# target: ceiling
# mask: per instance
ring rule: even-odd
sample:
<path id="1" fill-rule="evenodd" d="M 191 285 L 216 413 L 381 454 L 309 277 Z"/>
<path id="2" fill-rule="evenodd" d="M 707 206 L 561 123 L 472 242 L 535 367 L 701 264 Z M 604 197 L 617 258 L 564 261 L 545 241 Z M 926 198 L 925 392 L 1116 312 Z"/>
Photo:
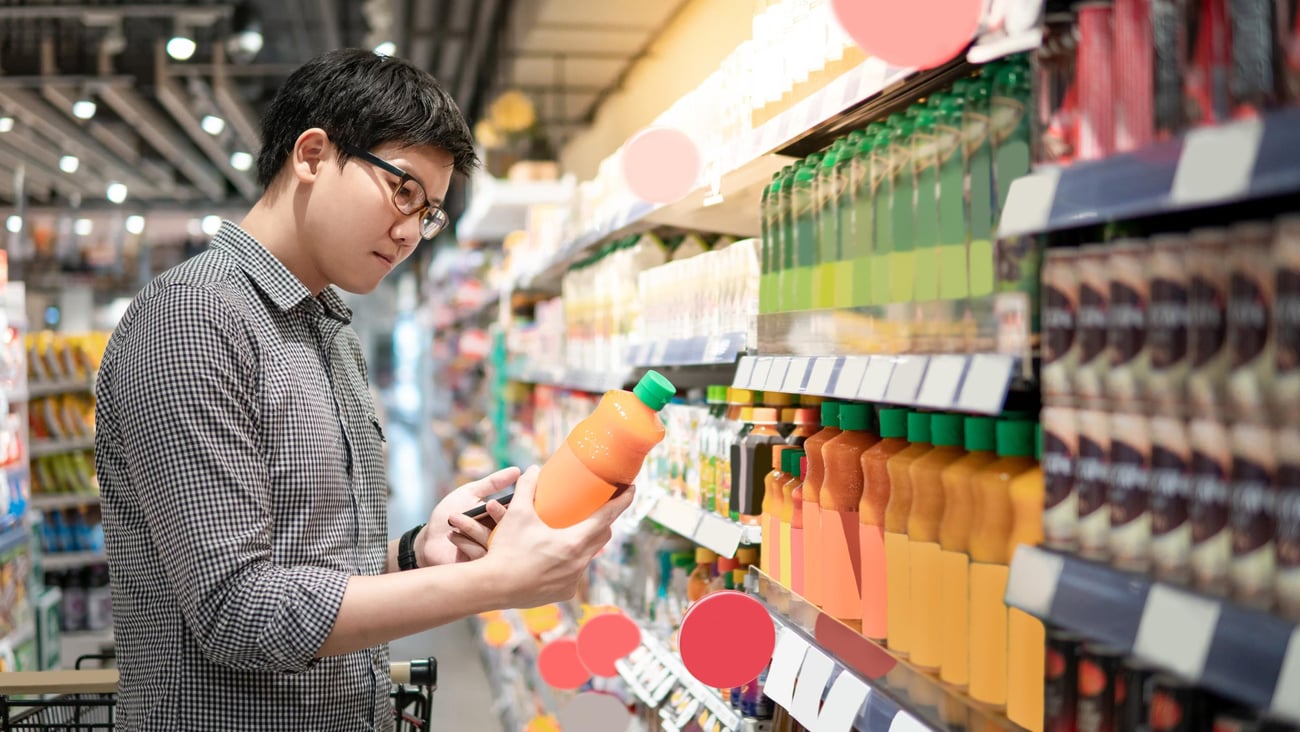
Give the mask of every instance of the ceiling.
<path id="1" fill-rule="evenodd" d="M 187 2 L 124 3 L 119 0 L 0 0 L 0 117 L 14 117 L 14 129 L 0 133 L 0 203 L 14 203 L 19 169 L 27 202 L 34 206 L 112 208 L 105 195 L 109 183 L 123 183 L 135 208 L 201 208 L 252 201 L 259 193 L 251 170 L 241 170 L 230 157 L 235 152 L 257 153 L 257 117 L 293 68 L 329 48 L 395 42 L 397 54 L 432 72 L 450 89 L 472 124 L 501 90 L 516 87 L 533 98 L 546 133 L 555 149 L 592 119 L 596 106 L 621 83 L 625 71 L 687 0 L 624 3 L 595 0 L 240 0 L 222 4 Z M 226 51 L 225 42 L 252 17 L 260 26 L 265 45 L 254 58 L 236 58 Z M 198 48 L 184 63 L 169 58 L 163 48 L 180 23 L 190 30 Z M 73 102 L 88 97 L 98 105 L 93 119 L 83 121 L 72 114 Z M 209 114 L 223 118 L 226 128 L 214 136 L 201 128 L 200 119 Z M 60 170 L 62 157 L 72 154 L 81 162 L 75 174 Z"/>

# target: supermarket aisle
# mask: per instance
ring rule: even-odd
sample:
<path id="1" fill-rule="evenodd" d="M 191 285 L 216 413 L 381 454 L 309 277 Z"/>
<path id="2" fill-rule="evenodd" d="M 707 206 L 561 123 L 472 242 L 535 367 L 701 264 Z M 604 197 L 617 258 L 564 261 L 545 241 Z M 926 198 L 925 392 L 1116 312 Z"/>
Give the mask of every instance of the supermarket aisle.
<path id="1" fill-rule="evenodd" d="M 433 699 L 434 730 L 466 730 L 472 732 L 498 732 L 502 730 L 500 719 L 493 707 L 493 692 L 481 659 L 470 621 L 463 621 L 393 642 L 390 647 L 392 659 L 397 660 L 435 656 L 439 663 L 439 688 Z M 449 474 L 439 450 L 433 449 L 431 435 L 418 433 L 414 427 L 398 419 L 390 419 L 387 425 L 389 473 L 392 490 L 389 513 L 391 536 L 395 538 L 411 526 L 427 520 L 435 502 L 435 494 L 439 481 Z"/>

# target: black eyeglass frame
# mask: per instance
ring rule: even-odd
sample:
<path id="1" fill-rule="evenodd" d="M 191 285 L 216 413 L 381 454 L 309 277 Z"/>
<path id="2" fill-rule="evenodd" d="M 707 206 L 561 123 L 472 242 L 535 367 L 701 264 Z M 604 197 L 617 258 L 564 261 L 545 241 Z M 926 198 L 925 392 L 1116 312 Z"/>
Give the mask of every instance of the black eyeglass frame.
<path id="1" fill-rule="evenodd" d="M 350 156 L 358 158 L 399 178 L 398 184 L 393 190 L 390 200 L 398 211 L 404 215 L 412 215 L 421 210 L 425 211 L 420 220 L 421 237 L 426 240 L 434 239 L 449 224 L 449 214 L 439 205 L 431 204 L 423 184 L 401 168 L 367 151 L 346 144 L 342 149 Z M 423 199 L 423 204 L 408 210 L 397 202 L 396 197 L 408 181 L 417 186 Z"/>

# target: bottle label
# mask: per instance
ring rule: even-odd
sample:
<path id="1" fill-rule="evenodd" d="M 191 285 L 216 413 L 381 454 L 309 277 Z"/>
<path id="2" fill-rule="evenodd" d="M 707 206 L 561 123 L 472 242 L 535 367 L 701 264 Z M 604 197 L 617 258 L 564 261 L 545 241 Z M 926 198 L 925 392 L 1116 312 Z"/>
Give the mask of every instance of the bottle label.
<path id="1" fill-rule="evenodd" d="M 1232 539 L 1232 556 L 1231 579 L 1237 597 L 1252 604 L 1267 604 L 1271 601 L 1275 572 L 1274 531 L 1276 505 L 1271 476 L 1266 468 L 1243 455 L 1237 455 L 1233 462 L 1230 524 Z"/>
<path id="2" fill-rule="evenodd" d="M 1068 352 L 1075 340 L 1076 312 L 1074 300 L 1047 276 L 1045 286 L 1042 315 L 1043 341 L 1043 363 L 1044 367 L 1054 363 Z"/>
<path id="3" fill-rule="evenodd" d="M 1156 445 L 1153 449 L 1150 481 L 1152 529 L 1152 557 L 1158 576 L 1176 578 L 1183 576 L 1190 561 L 1191 537 L 1191 525 L 1189 519 L 1189 506 L 1191 487 L 1187 461 L 1180 454 L 1161 445 Z"/>
<path id="4" fill-rule="evenodd" d="M 1111 526 L 1109 547 L 1112 559 L 1121 568 L 1140 568 L 1146 566 L 1149 550 L 1151 530 L 1151 519 L 1148 486 L 1148 469 L 1147 458 L 1138 445 L 1127 442 L 1118 437 L 1113 437 L 1110 448 L 1110 481 L 1108 493 Z"/>
<path id="5" fill-rule="evenodd" d="M 1109 307 L 1107 313 L 1109 346 L 1111 355 L 1110 362 L 1113 367 L 1123 366 L 1133 361 L 1144 346 L 1146 334 L 1146 302 L 1143 294 L 1129 283 L 1117 280 L 1112 282 L 1109 289 L 1110 297 Z"/>
<path id="6" fill-rule="evenodd" d="M 1106 347 L 1108 322 L 1107 315 L 1107 295 L 1092 282 L 1082 282 L 1080 288 L 1080 293 L 1077 323 L 1077 336 L 1081 349 L 1080 357 L 1081 363 L 1087 364 L 1101 356 Z"/>
<path id="7" fill-rule="evenodd" d="M 1107 499 L 1107 484 L 1109 476 L 1106 445 L 1094 439 L 1095 435 L 1081 435 L 1079 439 L 1079 454 L 1076 466 L 1075 484 L 1078 504 L 1079 538 L 1081 553 L 1089 558 L 1104 558 L 1108 544 L 1110 523 Z"/>
<path id="8" fill-rule="evenodd" d="M 1192 566 L 1198 588 L 1220 592 L 1225 581 L 1231 556 L 1230 533 L 1228 529 L 1229 508 L 1228 471 L 1224 464 L 1213 455 L 1198 449 L 1194 449 L 1191 462 L 1191 501 L 1189 507 L 1189 519 L 1192 530 Z"/>
<path id="9" fill-rule="evenodd" d="M 1265 289 L 1248 273 L 1234 272 L 1231 278 L 1231 296 L 1229 300 L 1228 319 L 1230 325 L 1232 362 L 1234 369 L 1251 363 L 1263 354 L 1268 339 L 1270 326 L 1270 309 L 1266 300 Z"/>
<path id="10" fill-rule="evenodd" d="M 1202 276 L 1193 276 L 1190 281 L 1189 296 L 1189 334 L 1192 347 L 1192 366 L 1201 367 L 1209 363 L 1223 350 L 1226 334 L 1226 309 L 1227 295 L 1217 283 Z"/>
<path id="11" fill-rule="evenodd" d="M 1044 499 L 1044 538 L 1049 547 L 1073 551 L 1077 537 L 1079 512 L 1075 486 L 1077 433 L 1074 410 L 1065 408 L 1050 408 L 1043 411 L 1043 465 L 1045 494 Z"/>
<path id="12" fill-rule="evenodd" d="M 1152 280 L 1150 308 L 1147 315 L 1152 367 L 1156 369 L 1169 369 L 1182 362 L 1187 357 L 1189 311 L 1187 287 L 1183 284 L 1167 278 L 1160 277 Z"/>
<path id="13" fill-rule="evenodd" d="M 1300 620 L 1300 464 L 1288 464 L 1280 467 L 1278 476 L 1280 485 L 1285 487 L 1277 497 L 1276 508 L 1277 535 L 1276 540 L 1277 570 L 1276 591 L 1278 606 L 1283 617 L 1292 621 Z"/>
<path id="14" fill-rule="evenodd" d="M 1290 405 L 1300 401 L 1300 267 L 1279 265 L 1276 275 L 1275 318 L 1275 333 L 1277 380 L 1278 390 Z"/>

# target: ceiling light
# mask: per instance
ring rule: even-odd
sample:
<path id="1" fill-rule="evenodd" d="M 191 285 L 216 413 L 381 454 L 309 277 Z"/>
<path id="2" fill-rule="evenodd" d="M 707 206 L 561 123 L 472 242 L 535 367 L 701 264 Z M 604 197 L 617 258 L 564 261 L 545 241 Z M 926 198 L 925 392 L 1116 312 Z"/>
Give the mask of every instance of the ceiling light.
<path id="1" fill-rule="evenodd" d="M 109 201 L 115 204 L 121 204 L 127 199 L 128 193 L 128 189 L 125 184 L 118 182 L 110 182 L 105 193 Z"/>
<path id="2" fill-rule="evenodd" d="M 209 236 L 215 236 L 220 229 L 222 221 L 221 217 L 216 215 L 208 215 L 202 218 L 201 224 L 202 232 Z"/>
<path id="3" fill-rule="evenodd" d="M 79 168 L 80 162 L 78 156 L 67 154 L 61 157 L 59 163 L 60 170 L 68 174 L 76 173 Z"/>
<path id="4" fill-rule="evenodd" d="M 94 226 L 92 220 L 88 218 L 80 218 L 75 221 L 74 228 L 75 234 L 82 237 L 90 236 L 93 231 Z"/>
<path id="5" fill-rule="evenodd" d="M 0 133 L 6 133 L 12 131 L 15 125 L 15 121 L 12 116 L 4 115 L 0 115 Z"/>
<path id="6" fill-rule="evenodd" d="M 254 158 L 250 153 L 242 151 L 236 151 L 231 154 L 230 159 L 230 164 L 235 170 L 242 171 L 247 171 L 251 169 L 254 162 Z"/>
<path id="7" fill-rule="evenodd" d="M 239 2 L 234 9 L 230 20 L 231 34 L 225 41 L 227 54 L 230 60 L 238 64 L 250 64 L 262 49 L 264 44 L 264 38 L 259 13 L 251 2 Z"/>
<path id="8" fill-rule="evenodd" d="M 72 109 L 73 115 L 79 119 L 88 120 L 94 117 L 96 113 L 97 107 L 96 103 L 89 99 L 83 98 L 74 102 Z"/>
<path id="9" fill-rule="evenodd" d="M 374 53 L 385 56 L 394 56 L 396 52 L 396 46 L 394 42 L 390 41 L 386 41 L 377 45 L 374 49 Z"/>
<path id="10" fill-rule="evenodd" d="M 6 230 L 12 233 L 19 233 L 22 229 L 23 220 L 21 216 L 17 215 L 9 215 L 6 220 Z"/>
<path id="11" fill-rule="evenodd" d="M 221 134 L 225 128 L 225 120 L 218 116 L 209 114 L 204 116 L 201 120 L 200 125 L 203 130 L 209 134 L 215 136 Z"/>
<path id="12" fill-rule="evenodd" d="M 126 218 L 125 223 L 125 228 L 127 232 L 136 235 L 143 233 L 145 226 L 145 218 L 141 215 L 131 215 Z"/>
<path id="13" fill-rule="evenodd" d="M 166 46 L 166 50 L 169 56 L 178 61 L 187 61 L 193 56 L 197 48 L 196 43 L 193 39 L 185 35 L 178 33 L 169 40 Z"/>

